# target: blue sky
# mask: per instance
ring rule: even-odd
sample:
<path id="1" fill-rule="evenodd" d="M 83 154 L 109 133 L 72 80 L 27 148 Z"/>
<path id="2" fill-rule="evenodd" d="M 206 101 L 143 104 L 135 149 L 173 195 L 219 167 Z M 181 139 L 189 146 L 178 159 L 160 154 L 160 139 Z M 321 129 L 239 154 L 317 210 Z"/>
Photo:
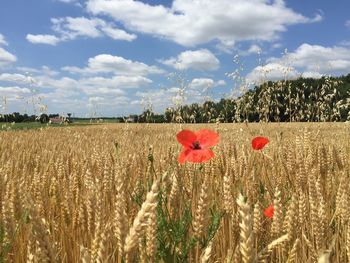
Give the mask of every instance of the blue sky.
<path id="1" fill-rule="evenodd" d="M 117 116 L 140 112 L 146 107 L 151 107 L 158 112 L 163 112 L 165 108 L 182 103 L 202 102 L 209 98 L 214 99 L 238 95 L 241 89 L 268 79 L 275 79 L 350 74 L 350 14 L 350 2 L 346 0 L 333 1 L 251 0 L 176 0 L 172 1 L 94 0 L 3 0 L 0 9 L 0 114 L 16 111 L 30 113 L 44 111 L 63 114 L 71 111 L 77 116 Z"/>

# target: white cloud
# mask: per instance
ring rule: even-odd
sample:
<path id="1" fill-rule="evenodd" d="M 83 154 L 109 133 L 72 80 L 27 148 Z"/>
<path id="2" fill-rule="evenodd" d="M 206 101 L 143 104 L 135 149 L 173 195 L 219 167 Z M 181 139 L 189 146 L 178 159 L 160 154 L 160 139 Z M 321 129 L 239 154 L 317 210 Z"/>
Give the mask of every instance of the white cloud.
<path id="1" fill-rule="evenodd" d="M 197 98 L 193 101 L 190 102 L 198 102 L 202 99 L 205 98 L 206 100 L 211 99 L 208 96 L 212 89 L 216 87 L 225 86 L 226 84 L 227 83 L 223 80 L 215 81 L 213 79 L 209 78 L 194 78 L 190 83 L 188 87 L 190 88 L 187 92 L 190 98 L 191 97 Z M 218 92 L 214 91 L 211 95 L 211 96 Z"/>
<path id="2" fill-rule="evenodd" d="M 202 49 L 194 51 L 185 51 L 181 53 L 175 58 L 173 57 L 169 59 L 165 60 L 160 60 L 160 62 L 166 65 L 171 66 L 179 70 L 184 70 L 191 69 L 205 71 L 213 71 L 218 69 L 220 64 L 219 60 L 217 59 L 213 53 L 206 49 Z"/>
<path id="3" fill-rule="evenodd" d="M 194 78 L 189 85 L 190 88 L 202 90 L 206 90 L 212 88 L 214 85 L 214 80 L 209 78 Z"/>
<path id="4" fill-rule="evenodd" d="M 303 78 L 312 78 L 317 79 L 322 78 L 323 75 L 318 72 L 303 72 L 302 75 Z"/>
<path id="5" fill-rule="evenodd" d="M 65 41 L 73 40 L 79 37 L 84 37 L 95 38 L 105 36 L 111 37 L 113 39 L 118 40 L 133 41 L 138 37 L 134 34 L 130 34 L 123 30 L 117 28 L 112 24 L 108 23 L 101 19 L 97 18 L 75 17 L 66 17 L 62 18 L 51 18 L 52 28 L 59 36 L 49 35 L 37 35 L 27 34 L 27 40 L 33 43 L 39 43 L 46 44 L 55 45 L 60 42 Z"/>
<path id="6" fill-rule="evenodd" d="M 37 82 L 39 87 L 64 90 L 74 90 L 82 92 L 88 94 L 95 94 L 101 91 L 101 93 L 106 94 L 110 91 L 110 94 L 115 94 L 115 90 L 119 90 L 133 88 L 139 88 L 148 85 L 153 82 L 149 79 L 142 76 L 115 76 L 110 78 L 102 77 L 98 77 L 75 79 L 67 77 L 57 78 L 52 78 L 47 76 L 41 75 L 43 76 L 36 76 L 35 78 Z M 0 79 L 1 81 L 1 74 Z"/>
<path id="7" fill-rule="evenodd" d="M 124 24 L 126 28 L 136 31 L 153 35 L 157 37 L 169 39 L 179 44 L 187 46 L 192 46 L 209 42 L 213 40 L 218 40 L 225 45 L 231 44 L 237 41 L 248 40 L 265 40 L 269 41 L 277 38 L 279 33 L 287 30 L 287 26 L 295 24 L 316 22 L 322 19 L 321 15 L 317 15 L 313 18 L 308 18 L 294 11 L 286 6 L 283 0 L 274 1 L 262 0 L 253 0 L 249 1 L 243 0 L 219 0 L 215 1 L 205 0 L 174 0 L 171 7 L 166 7 L 162 5 L 150 5 L 140 1 L 130 0 L 117 1 L 103 0 L 87 0 L 87 10 L 96 15 L 107 15 Z"/>
<path id="8" fill-rule="evenodd" d="M 261 54 L 262 52 L 262 51 L 261 47 L 256 44 L 251 44 L 253 45 L 250 45 L 248 49 L 244 50 L 242 50 L 236 49 L 238 54 L 240 55 L 238 56 L 248 56 L 253 54 L 254 55 Z"/>
<path id="9" fill-rule="evenodd" d="M 233 40 L 221 40 L 216 46 L 217 49 L 225 53 L 232 54 L 235 46 L 235 41 Z"/>
<path id="10" fill-rule="evenodd" d="M 26 83 L 27 79 L 27 77 L 21 74 L 16 73 L 12 74 L 8 73 L 2 73 L 4 74 L 0 74 L 0 81 L 16 83 Z"/>
<path id="11" fill-rule="evenodd" d="M 350 67 L 350 47 L 336 46 L 330 47 L 326 47 L 318 45 L 312 45 L 304 43 L 297 48 L 294 52 L 288 53 L 279 58 L 274 57 L 267 60 L 268 64 L 262 67 L 260 66 L 252 70 L 246 77 L 248 81 L 270 80 L 283 79 L 287 72 L 287 78 L 296 78 L 300 76 L 307 77 L 313 77 L 318 78 L 324 75 L 332 74 L 333 75 L 348 74 Z"/>
<path id="12" fill-rule="evenodd" d="M 114 88 L 101 87 L 99 88 L 89 89 L 85 89 L 85 94 L 90 95 L 88 96 L 95 95 L 104 96 L 104 95 L 109 97 L 111 96 L 115 96 L 124 95 L 125 93 L 123 90 Z"/>
<path id="13" fill-rule="evenodd" d="M 118 40 L 132 41 L 136 39 L 138 37 L 134 34 L 130 34 L 125 31 L 120 29 L 114 28 L 111 26 L 105 26 L 100 29 L 105 33 L 105 34 L 113 39 Z"/>
<path id="14" fill-rule="evenodd" d="M 83 17 L 75 17 L 77 18 L 69 17 L 63 18 L 52 18 L 51 21 L 53 24 L 53 30 L 61 34 L 63 40 L 68 39 L 73 39 L 79 36 L 85 36 L 95 38 L 101 36 L 101 32 L 96 28 L 101 25 L 104 21 L 97 19 L 90 19 Z"/>
<path id="15" fill-rule="evenodd" d="M 247 52 L 250 54 L 256 54 L 261 53 L 262 50 L 261 49 L 258 45 L 254 44 L 252 45 L 251 45 Z"/>
<path id="16" fill-rule="evenodd" d="M 35 79 L 35 84 L 31 88 L 36 90 L 34 94 L 29 88 L 28 90 L 27 76 L 16 73 L 4 73 L 0 75 L 0 81 L 13 83 L 17 86 L 9 87 L 4 87 L 0 88 L 0 93 L 6 95 L 8 99 L 16 100 L 16 97 L 21 97 L 28 100 L 32 95 L 41 97 L 44 103 L 49 104 L 49 110 L 56 110 L 60 107 L 70 108 L 74 109 L 76 106 L 76 100 L 81 101 L 90 97 L 100 97 L 104 99 L 103 105 L 112 105 L 116 102 L 120 106 L 127 96 L 127 89 L 135 89 L 147 87 L 152 81 L 149 79 L 142 76 L 115 76 L 110 78 L 100 77 L 96 77 L 75 79 L 67 77 L 54 78 L 54 76 L 42 75 L 35 75 L 31 78 Z M 81 104 L 80 111 L 84 108 Z M 18 100 L 16 104 L 21 104 Z M 85 101 L 85 110 L 87 111 L 86 105 Z M 124 100 L 120 98 L 124 96 Z"/>
<path id="17" fill-rule="evenodd" d="M 88 101 L 90 102 L 88 103 L 92 103 L 101 102 L 105 100 L 103 99 L 105 98 L 96 96 L 94 97 L 90 97 Z"/>
<path id="18" fill-rule="evenodd" d="M 4 49 L 0 47 L 0 67 L 8 66 L 9 65 L 17 61 L 17 60 L 16 56 L 10 53 Z"/>
<path id="19" fill-rule="evenodd" d="M 272 58 L 268 61 L 283 64 L 289 64 L 294 67 L 304 71 L 317 72 L 323 74 L 327 74 L 334 73 L 336 74 L 349 73 L 350 59 L 350 47 L 339 47 L 341 46 L 326 47 L 318 45 L 312 45 L 304 43 L 297 48 L 294 52 L 286 54 L 281 58 Z"/>
<path id="20" fill-rule="evenodd" d="M 248 75 L 247 73 L 246 79 L 247 83 L 256 85 L 268 80 L 294 79 L 299 78 L 300 74 L 295 68 L 286 66 L 278 63 L 268 63 L 268 64 L 254 68 Z"/>
<path id="21" fill-rule="evenodd" d="M 112 73 L 116 75 L 140 75 L 157 74 L 164 73 L 164 71 L 155 66 L 150 66 L 146 64 L 141 62 L 133 61 L 118 56 L 114 56 L 107 54 L 100 54 L 88 60 L 88 66 L 84 68 L 73 67 L 69 66 L 63 68 L 63 70 L 68 71 L 72 73 L 89 74 L 106 73 Z"/>
<path id="22" fill-rule="evenodd" d="M 1 87 L 0 85 L 0 93 L 3 95 L 7 96 L 11 95 L 28 94 L 30 93 L 30 90 L 27 88 L 22 88 L 17 86 L 5 87 Z"/>
<path id="23" fill-rule="evenodd" d="M 57 79 L 49 77 L 50 76 L 40 75 L 42 76 L 38 76 L 34 77 L 38 84 L 38 86 L 53 89 L 72 90 L 77 90 L 79 85 L 79 81 L 75 79 L 67 77 L 57 78 Z"/>
<path id="24" fill-rule="evenodd" d="M 8 45 L 8 44 L 5 39 L 5 38 L 1 33 L 0 36 L 0 45 Z"/>
<path id="25" fill-rule="evenodd" d="M 50 69 L 50 67 L 44 65 L 44 66 L 40 67 L 42 68 L 37 69 L 39 68 L 22 67 L 17 67 L 18 70 L 22 72 L 24 72 L 28 75 L 29 73 L 33 73 L 38 74 L 49 76 L 55 76 L 59 75 L 59 72 L 54 70 Z"/>
<path id="26" fill-rule="evenodd" d="M 120 96 L 110 97 L 90 96 L 88 100 L 88 105 L 86 106 L 93 108 L 106 108 L 114 110 L 119 109 L 119 110 L 124 109 L 130 105 L 130 98 L 129 98 L 125 96 Z"/>
<path id="27" fill-rule="evenodd" d="M 272 44 L 271 48 L 273 49 L 277 49 L 282 47 L 282 44 L 280 43 L 276 43 Z"/>
<path id="28" fill-rule="evenodd" d="M 79 0 L 54 0 L 56 1 L 68 4 L 73 4 L 78 7 L 82 7 L 82 5 Z"/>
<path id="29" fill-rule="evenodd" d="M 60 42 L 60 39 L 57 37 L 53 35 L 44 34 L 46 35 L 40 34 L 35 35 L 31 34 L 27 34 L 26 39 L 30 42 L 34 44 L 42 44 L 55 45 Z"/>
<path id="30" fill-rule="evenodd" d="M 82 79 L 80 81 L 81 85 L 86 86 L 98 87 L 111 88 L 117 88 L 121 89 L 128 88 L 138 88 L 149 84 L 153 82 L 149 79 L 142 76 L 115 76 L 111 78 L 98 77 Z"/>
<path id="31" fill-rule="evenodd" d="M 15 85 L 11 86 L 0 87 L 0 94 L 5 95 L 8 103 L 6 107 L 6 112 L 11 112 L 16 111 L 32 113 L 32 106 L 27 104 L 33 97 L 40 98 L 41 103 L 48 105 L 48 112 L 64 114 L 63 111 L 73 112 L 79 116 L 91 115 L 93 111 L 98 116 L 115 116 L 119 114 L 128 114 L 134 110 L 130 103 L 130 92 L 126 89 L 133 88 L 140 88 L 152 82 L 152 81 L 142 76 L 115 76 L 111 78 L 97 77 L 76 79 L 65 77 L 50 76 L 34 73 L 33 77 L 37 83 L 32 87 L 36 90 L 33 94 L 33 88 L 29 88 L 26 82 L 26 76 L 18 73 L 4 73 L 0 75 L 0 81 L 16 83 Z"/>
<path id="32" fill-rule="evenodd" d="M 1 45 L 7 46 L 8 44 L 5 39 L 5 38 L 1 33 L 0 35 L 0 68 L 6 66 L 7 66 L 17 61 L 17 60 L 16 56 L 12 54 L 3 48 L 2 49 Z"/>
<path id="33" fill-rule="evenodd" d="M 226 80 L 219 80 L 216 84 L 216 86 L 224 86 L 228 84 L 224 81 Z"/>
<path id="34" fill-rule="evenodd" d="M 345 26 L 350 29 L 350 20 L 348 20 L 345 22 Z"/>

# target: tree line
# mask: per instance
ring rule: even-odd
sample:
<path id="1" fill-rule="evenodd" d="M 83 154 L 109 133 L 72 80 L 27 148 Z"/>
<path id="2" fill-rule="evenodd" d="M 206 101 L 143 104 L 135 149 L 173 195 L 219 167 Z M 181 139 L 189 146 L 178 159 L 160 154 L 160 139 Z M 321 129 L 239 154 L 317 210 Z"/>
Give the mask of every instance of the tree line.
<path id="1" fill-rule="evenodd" d="M 338 77 L 323 77 L 319 79 L 305 78 L 301 78 L 294 80 L 268 81 L 248 91 L 240 97 L 234 99 L 228 98 L 222 98 L 219 102 L 207 101 L 202 104 L 195 103 L 188 105 L 183 105 L 176 108 L 170 107 L 165 110 L 164 114 L 156 114 L 150 110 L 146 110 L 140 115 L 132 115 L 136 122 L 153 122 L 157 123 L 168 122 L 198 123 L 221 122 L 257 122 L 261 121 L 270 122 L 313 122 L 336 121 L 345 121 L 350 120 L 350 73 L 349 75 Z"/>

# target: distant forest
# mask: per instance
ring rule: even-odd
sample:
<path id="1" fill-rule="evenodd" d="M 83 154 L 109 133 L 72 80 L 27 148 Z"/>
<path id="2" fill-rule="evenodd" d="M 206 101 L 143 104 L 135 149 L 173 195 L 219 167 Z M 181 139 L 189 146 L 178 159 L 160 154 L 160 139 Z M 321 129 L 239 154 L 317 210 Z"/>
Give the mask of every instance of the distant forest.
<path id="1" fill-rule="evenodd" d="M 143 123 L 163 123 L 180 122 L 184 123 L 237 122 L 257 122 L 261 121 L 270 122 L 301 122 L 350 121 L 350 73 L 349 75 L 338 77 L 323 77 L 319 79 L 305 78 L 300 78 L 295 80 L 277 81 L 269 81 L 255 87 L 239 97 L 234 99 L 222 98 L 219 102 L 207 101 L 202 104 L 194 103 L 190 105 L 183 105 L 176 108 L 167 108 L 163 114 L 156 114 L 149 109 L 138 115 L 131 115 L 127 117 L 109 118 L 107 119 L 115 119 L 121 122 L 125 121 Z M 0 115 L 0 122 L 13 122 L 34 121 L 36 116 L 17 113 Z M 48 116 L 53 117 L 58 116 L 56 113 Z"/>
<path id="2" fill-rule="evenodd" d="M 207 101 L 201 105 L 196 103 L 175 108 L 167 108 L 164 114 L 155 114 L 149 110 L 144 111 L 140 116 L 131 116 L 138 122 L 154 122 L 158 123 L 167 122 L 199 123 L 218 122 L 257 122 L 261 121 L 270 122 L 301 122 L 350 121 L 350 73 L 349 75 L 338 77 L 323 77 L 319 79 L 305 78 L 300 78 L 295 80 L 279 81 L 270 81 L 253 88 L 240 97 L 233 99 L 222 99 L 218 102 L 211 101 Z"/>

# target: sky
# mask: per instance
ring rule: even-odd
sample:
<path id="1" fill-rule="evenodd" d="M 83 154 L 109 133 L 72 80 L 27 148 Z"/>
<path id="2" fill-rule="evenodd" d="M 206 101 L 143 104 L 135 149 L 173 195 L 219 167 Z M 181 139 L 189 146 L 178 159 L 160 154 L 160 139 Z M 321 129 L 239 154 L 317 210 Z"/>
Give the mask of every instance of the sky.
<path id="1" fill-rule="evenodd" d="M 0 114 L 16 112 L 32 114 L 41 112 L 65 114 L 69 112 L 81 117 L 102 116 L 124 116 L 141 113 L 146 107 L 160 113 L 166 108 L 182 104 L 201 103 L 208 99 L 217 99 L 239 96 L 243 87 L 251 87 L 265 80 L 291 79 L 301 77 L 319 77 L 327 75 L 345 75 L 350 73 L 350 0 L 310 0 L 306 1 L 286 0 L 177 0 L 170 1 L 150 0 L 2 0 L 0 4 Z"/>

